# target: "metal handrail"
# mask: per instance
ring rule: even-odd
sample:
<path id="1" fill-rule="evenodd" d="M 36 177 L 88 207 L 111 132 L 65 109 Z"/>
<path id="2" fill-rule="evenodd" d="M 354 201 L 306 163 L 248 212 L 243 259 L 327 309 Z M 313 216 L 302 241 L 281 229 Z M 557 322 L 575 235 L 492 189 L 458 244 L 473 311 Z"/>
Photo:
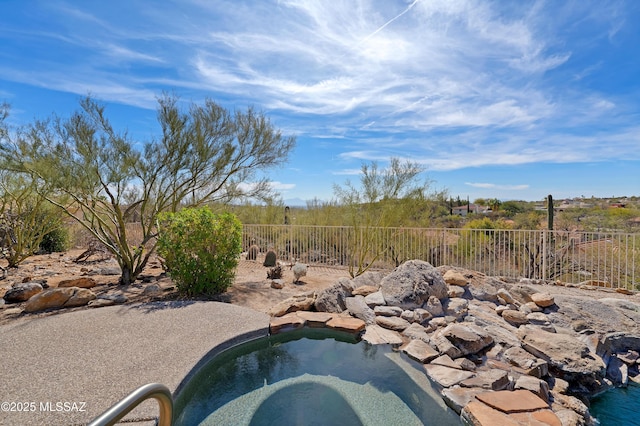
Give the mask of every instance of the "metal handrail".
<path id="1" fill-rule="evenodd" d="M 110 408 L 92 421 L 88 426 L 110 426 L 115 424 L 141 403 L 149 398 L 153 398 L 158 401 L 160 412 L 158 420 L 158 426 L 171 426 L 173 411 L 173 400 L 170 390 L 164 385 L 157 383 L 152 383 L 140 387 L 131 393 L 122 400 Z"/>

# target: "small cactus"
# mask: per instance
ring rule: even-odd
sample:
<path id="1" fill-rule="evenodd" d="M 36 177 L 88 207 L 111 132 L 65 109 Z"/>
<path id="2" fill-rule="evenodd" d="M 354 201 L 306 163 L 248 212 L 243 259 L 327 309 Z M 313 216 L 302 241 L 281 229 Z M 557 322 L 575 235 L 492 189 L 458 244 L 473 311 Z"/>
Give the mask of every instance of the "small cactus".
<path id="1" fill-rule="evenodd" d="M 248 250 L 246 258 L 248 260 L 256 260 L 259 252 L 259 247 L 256 245 L 251 245 Z"/>
<path id="2" fill-rule="evenodd" d="M 271 250 L 269 250 L 266 254 L 263 266 L 268 267 L 272 267 L 276 266 L 277 258 L 275 251 Z"/>
<path id="3" fill-rule="evenodd" d="M 294 283 L 298 283 L 301 277 L 306 276 L 307 272 L 307 265 L 305 264 L 297 263 L 292 267 L 292 271 L 294 274 Z"/>
<path id="4" fill-rule="evenodd" d="M 281 266 L 277 266 L 275 267 L 270 269 L 267 273 L 267 278 L 270 279 L 281 279 L 282 277 L 282 270 Z"/>

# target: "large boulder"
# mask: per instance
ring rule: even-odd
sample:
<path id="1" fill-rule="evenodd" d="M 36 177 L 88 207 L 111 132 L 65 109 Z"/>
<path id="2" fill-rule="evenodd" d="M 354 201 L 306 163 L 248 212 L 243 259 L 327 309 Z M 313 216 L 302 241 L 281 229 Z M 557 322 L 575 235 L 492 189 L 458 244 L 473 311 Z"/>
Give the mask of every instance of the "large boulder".
<path id="1" fill-rule="evenodd" d="M 346 310 L 346 306 L 345 299 L 351 296 L 354 289 L 355 289 L 353 281 L 346 278 L 341 278 L 337 283 L 319 292 L 315 301 L 314 305 L 317 311 L 322 312 L 340 313 Z"/>
<path id="2" fill-rule="evenodd" d="M 365 297 L 361 295 L 359 295 L 352 297 L 347 297 L 345 300 L 346 309 L 351 316 L 358 318 L 362 320 L 367 324 L 371 324 L 375 323 L 376 316 L 372 308 L 368 306 L 365 300 Z"/>
<path id="3" fill-rule="evenodd" d="M 399 306 L 405 309 L 414 309 L 420 307 L 432 296 L 444 300 L 447 296 L 447 286 L 442 276 L 438 270 L 427 262 L 420 260 L 410 260 L 401 265 L 383 279 L 381 283 L 381 290 L 385 300 L 388 305 Z"/>
<path id="4" fill-rule="evenodd" d="M 601 381 L 605 374 L 606 370 L 605 364 L 600 357 L 590 351 L 587 345 L 571 335 L 544 331 L 537 327 L 529 326 L 524 326 L 517 331 L 525 350 L 548 363 L 550 370 L 574 384 L 579 384 L 591 388 L 599 386 Z"/>
<path id="5" fill-rule="evenodd" d="M 481 328 L 474 325 L 466 325 L 453 323 L 447 326 L 440 332 L 442 336 L 446 337 L 455 347 L 459 349 L 462 355 L 474 354 L 493 344 L 493 338 L 485 331 Z"/>
<path id="6" fill-rule="evenodd" d="M 55 309 L 82 306 L 87 304 L 97 296 L 89 289 L 74 287 L 67 287 L 65 288 L 52 288 L 39 293 L 29 299 L 26 303 L 24 308 L 25 312 L 37 312 L 48 309 Z"/>
<path id="7" fill-rule="evenodd" d="M 43 291 L 43 288 L 41 284 L 36 282 L 27 282 L 18 284 L 8 290 L 3 297 L 6 303 L 18 303 L 26 301 L 33 296 Z"/>

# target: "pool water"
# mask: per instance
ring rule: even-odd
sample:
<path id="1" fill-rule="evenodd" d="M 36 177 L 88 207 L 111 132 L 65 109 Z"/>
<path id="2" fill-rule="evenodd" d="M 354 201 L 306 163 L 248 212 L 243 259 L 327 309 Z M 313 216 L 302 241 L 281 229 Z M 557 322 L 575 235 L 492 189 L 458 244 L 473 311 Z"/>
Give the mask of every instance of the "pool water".
<path id="1" fill-rule="evenodd" d="M 620 388 L 612 389 L 592 400 L 590 410 L 591 414 L 599 420 L 601 426 L 640 426 L 640 385 L 631 384 L 626 388 Z"/>
<path id="2" fill-rule="evenodd" d="M 349 335 L 321 329 L 312 329 L 285 333 L 248 342 L 230 349 L 215 357 L 195 372 L 175 395 L 175 425 L 446 425 L 461 425 L 458 415 L 447 407 L 419 365 L 386 345 L 371 345 L 365 342 L 357 342 Z"/>

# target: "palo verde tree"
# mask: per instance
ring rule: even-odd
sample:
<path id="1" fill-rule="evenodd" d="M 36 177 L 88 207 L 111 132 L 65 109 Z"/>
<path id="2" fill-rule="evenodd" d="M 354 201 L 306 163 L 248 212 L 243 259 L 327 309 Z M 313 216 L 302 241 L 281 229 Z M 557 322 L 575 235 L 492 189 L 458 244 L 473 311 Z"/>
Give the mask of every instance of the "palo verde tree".
<path id="1" fill-rule="evenodd" d="M 20 174 L 0 170 L 0 255 L 7 260 L 9 267 L 16 267 L 24 260 L 39 251 L 42 241 L 47 235 L 61 226 L 60 213 L 58 209 L 52 205 L 37 191 L 33 181 Z M 9 130 L 6 122 L 9 112 L 9 105 L 4 103 L 0 105 L 0 143 L 6 142 L 9 135 Z"/>
<path id="2" fill-rule="evenodd" d="M 405 222 L 407 216 L 414 214 L 424 207 L 430 182 L 420 182 L 418 178 L 425 169 L 417 163 L 409 161 L 402 162 L 399 158 L 392 157 L 386 169 L 380 169 L 376 162 L 362 165 L 359 188 L 349 181 L 343 186 L 334 185 L 334 192 L 340 205 L 346 208 L 348 213 L 348 223 L 352 230 L 350 237 L 349 272 L 352 277 L 362 275 L 385 251 L 391 249 L 382 244 L 383 238 L 378 238 L 379 227 L 393 226 Z"/>
<path id="3" fill-rule="evenodd" d="M 212 202 L 227 202 L 232 199 L 246 197 L 258 198 L 271 195 L 271 189 L 261 173 L 284 162 L 295 145 L 295 138 L 283 136 L 265 115 L 250 108 L 245 111 L 230 112 L 212 100 L 182 108 L 176 97 L 165 95 L 158 99 L 157 118 L 162 132 L 157 138 L 142 144 L 132 140 L 126 132 L 115 129 L 106 116 L 104 106 L 90 98 L 82 99 L 79 110 L 66 119 L 55 116 L 45 121 L 37 121 L 23 129 L 11 141 L 0 146 L 2 168 L 27 176 L 38 184 L 39 191 L 50 201 L 76 220 L 113 254 L 122 270 L 121 284 L 132 283 L 142 271 L 156 247 L 158 213 L 175 212 L 184 207 L 196 207 Z M 139 228 L 133 229 L 132 222 Z"/>

